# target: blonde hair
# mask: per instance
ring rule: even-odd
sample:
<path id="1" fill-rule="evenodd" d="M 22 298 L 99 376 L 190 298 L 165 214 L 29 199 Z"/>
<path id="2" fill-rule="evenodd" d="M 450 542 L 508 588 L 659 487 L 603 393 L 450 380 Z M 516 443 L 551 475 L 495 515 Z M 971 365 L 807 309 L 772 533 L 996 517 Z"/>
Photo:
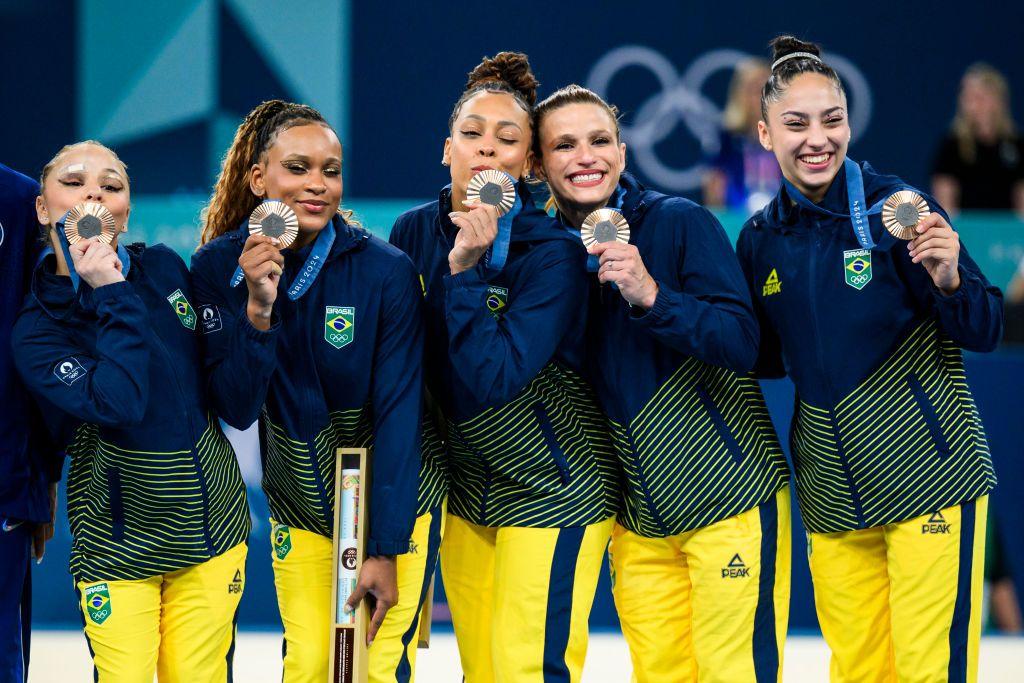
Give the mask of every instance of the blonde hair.
<path id="1" fill-rule="evenodd" d="M 1007 79 L 997 70 L 987 63 L 979 62 L 968 67 L 963 78 L 964 82 L 969 78 L 976 79 L 985 87 L 994 93 L 1001 105 L 996 120 L 996 133 L 998 141 L 1014 137 L 1016 133 L 1016 126 L 1010 110 L 1010 94 Z M 951 128 L 956 139 L 961 157 L 971 163 L 976 159 L 977 145 L 974 131 L 961 103 L 959 103 Z"/>
<path id="2" fill-rule="evenodd" d="M 42 187 L 59 159 L 65 154 L 78 147 L 86 145 L 90 145 L 98 147 L 109 153 L 122 167 L 125 171 L 125 181 L 126 185 L 129 183 L 127 175 L 127 166 L 112 149 L 100 142 L 92 139 L 88 139 L 69 144 L 62 147 L 43 167 L 40 176 L 39 184 Z"/>
<path id="3" fill-rule="evenodd" d="M 767 61 L 760 58 L 748 58 L 740 61 L 736 66 L 729 87 L 729 93 L 727 103 L 723 113 L 722 124 L 724 129 L 735 134 L 751 135 L 756 129 L 756 124 L 761 114 L 759 107 L 752 109 L 747 105 L 748 101 L 743 92 L 750 81 L 759 74 L 763 74 L 763 81 L 758 85 L 763 86 L 771 74 L 771 70 Z"/>

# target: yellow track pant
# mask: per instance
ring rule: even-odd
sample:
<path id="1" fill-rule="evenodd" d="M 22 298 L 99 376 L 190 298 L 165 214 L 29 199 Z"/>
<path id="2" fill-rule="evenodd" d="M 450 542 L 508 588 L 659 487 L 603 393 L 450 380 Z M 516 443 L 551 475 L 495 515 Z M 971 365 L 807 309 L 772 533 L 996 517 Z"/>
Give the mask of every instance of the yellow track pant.
<path id="1" fill-rule="evenodd" d="M 808 548 L 818 619 L 832 653 L 830 670 L 832 683 L 939 683 L 976 682 L 981 622 L 981 602 L 987 501 L 985 497 L 909 520 L 880 527 L 839 533 L 809 533 Z"/>
<path id="2" fill-rule="evenodd" d="M 322 683 L 327 679 L 331 621 L 332 539 L 316 533 L 277 524 L 271 520 L 274 579 L 285 638 L 284 683 Z M 397 556 L 399 602 L 389 610 L 376 638 L 369 649 L 369 682 L 374 683 L 405 683 L 413 680 L 420 610 L 433 577 L 444 523 L 443 505 L 417 518 L 410 544 L 410 552 Z"/>
<path id="3" fill-rule="evenodd" d="M 441 556 L 441 567 L 466 683 L 574 683 L 580 680 L 588 643 L 588 622 L 613 518 L 584 527 L 557 528 L 482 527 L 449 514 Z"/>
<path id="4" fill-rule="evenodd" d="M 616 524 L 609 551 L 613 576 L 613 595 L 634 668 L 634 681 L 641 683 L 774 683 L 781 680 L 782 656 L 789 612 L 791 551 L 790 491 L 786 486 L 775 497 L 755 508 L 699 529 L 664 538 L 644 538 Z"/>
<path id="5" fill-rule="evenodd" d="M 244 588 L 246 544 L 239 545 L 203 563 L 143 580 L 80 582 L 76 585 L 85 632 L 94 663 L 95 681 L 123 683 L 152 683 L 155 673 L 161 683 L 192 683 L 196 681 L 230 681 L 231 677 L 237 607 Z"/>

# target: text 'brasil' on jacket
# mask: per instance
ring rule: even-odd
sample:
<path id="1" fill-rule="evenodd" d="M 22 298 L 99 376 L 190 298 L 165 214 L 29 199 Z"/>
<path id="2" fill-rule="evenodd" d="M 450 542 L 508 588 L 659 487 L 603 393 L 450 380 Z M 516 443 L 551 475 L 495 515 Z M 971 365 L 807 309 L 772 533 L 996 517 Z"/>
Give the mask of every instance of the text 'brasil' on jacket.
<path id="1" fill-rule="evenodd" d="M 164 246 L 127 245 L 131 265 L 126 280 L 93 290 L 83 282 L 77 296 L 68 277 L 54 275 L 55 257 L 43 259 L 34 272 L 31 293 L 15 327 L 13 340 L 18 366 L 26 384 L 39 401 L 51 432 L 71 458 L 68 486 L 68 514 L 73 535 L 71 571 L 77 581 L 144 579 L 203 562 L 247 540 L 250 524 L 244 485 L 233 450 L 214 417 L 206 410 L 195 312 L 187 269 L 179 256 Z"/>
<path id="2" fill-rule="evenodd" d="M 582 378 L 587 288 L 583 245 L 534 205 L 524 182 L 517 189 L 524 208 L 513 218 L 508 259 L 498 275 L 486 275 L 483 264 L 452 276 L 447 259 L 458 231 L 448 216 L 451 206 L 450 186 L 441 191 L 439 200 L 410 210 L 397 218 L 389 240 L 408 254 L 421 276 L 425 295 L 427 384 L 446 417 L 450 476 L 449 511 L 474 523 L 489 526 L 559 527 L 588 525 L 615 514 L 616 478 L 614 458 L 593 392 Z"/>
<path id="3" fill-rule="evenodd" d="M 768 206 L 746 223 L 736 246 L 762 327 L 758 374 L 768 377 L 789 374 L 796 387 L 798 399 L 791 433 L 798 494 L 805 526 L 813 532 L 831 532 L 873 527 L 904 520 L 976 498 L 993 488 L 995 479 L 982 425 L 966 380 L 960 347 L 977 351 L 992 351 L 1002 334 L 1002 294 L 986 280 L 963 246 L 959 254 L 960 289 L 948 298 L 936 289 L 923 265 L 912 263 L 907 244 L 889 235 L 876 214 L 868 222 L 877 247 L 865 251 L 857 241 L 849 219 L 826 216 L 791 203 L 784 187 Z M 862 164 L 867 206 L 907 186 L 896 177 L 881 175 Z M 841 168 L 820 205 L 834 212 L 848 213 L 845 169 Z M 931 197 L 924 196 L 933 211 L 943 211 Z"/>
<path id="4" fill-rule="evenodd" d="M 336 448 L 373 446 L 368 548 L 370 556 L 407 553 L 418 504 L 422 512 L 439 503 L 445 491 L 439 444 L 424 451 L 421 483 L 422 355 L 421 294 L 410 260 L 391 246 L 336 216 L 332 219 L 337 236 L 315 281 L 305 294 L 293 302 L 286 293 L 293 277 L 302 269 L 311 247 L 284 250 L 285 264 L 273 310 L 273 322 L 268 332 L 255 329 L 246 315 L 247 285 L 228 287 L 249 232 L 245 225 L 204 245 L 192 258 L 192 273 L 202 326 L 212 400 L 228 423 L 243 429 L 260 417 L 264 488 L 273 518 L 278 523 L 329 536 L 333 534 Z"/>
<path id="5" fill-rule="evenodd" d="M 753 508 L 772 497 L 788 480 L 787 466 L 757 381 L 748 376 L 757 355 L 758 329 L 743 276 L 723 228 L 707 210 L 691 201 L 646 190 L 627 173 L 619 180 L 623 192 L 621 210 L 630 227 L 630 239 L 660 290 L 651 310 L 631 309 L 620 293 L 592 276 L 589 373 L 610 421 L 616 447 L 625 475 L 625 503 L 619 521 L 632 532 L 651 537 L 665 537 L 708 525 Z"/>

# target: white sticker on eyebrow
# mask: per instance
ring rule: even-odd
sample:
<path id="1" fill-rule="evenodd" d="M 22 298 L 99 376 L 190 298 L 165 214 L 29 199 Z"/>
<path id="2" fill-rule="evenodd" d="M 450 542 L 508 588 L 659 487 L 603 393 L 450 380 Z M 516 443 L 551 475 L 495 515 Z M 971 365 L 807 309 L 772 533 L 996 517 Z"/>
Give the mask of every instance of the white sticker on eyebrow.
<path id="1" fill-rule="evenodd" d="M 86 170 L 86 165 L 83 163 L 76 164 L 71 164 L 67 166 L 61 170 L 61 174 L 69 173 L 82 172 Z"/>

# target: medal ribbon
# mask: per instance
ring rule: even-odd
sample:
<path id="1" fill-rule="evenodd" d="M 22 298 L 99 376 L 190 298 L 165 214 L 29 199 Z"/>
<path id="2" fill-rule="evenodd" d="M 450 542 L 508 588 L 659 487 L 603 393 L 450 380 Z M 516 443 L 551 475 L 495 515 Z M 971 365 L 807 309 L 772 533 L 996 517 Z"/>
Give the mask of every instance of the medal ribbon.
<path id="1" fill-rule="evenodd" d="M 58 233 L 58 238 L 70 276 L 73 288 L 77 292 L 80 287 L 80 277 L 77 273 L 69 251 L 70 244 L 67 239 L 65 231 L 65 222 L 68 216 L 69 211 L 57 222 L 56 226 Z M 121 269 L 122 275 L 126 280 L 131 266 L 131 261 L 130 256 L 126 249 L 119 242 L 116 248 L 116 252 L 118 257 L 121 262 Z M 47 247 L 40 255 L 39 259 L 40 261 L 53 252 L 52 247 Z"/>
<path id="2" fill-rule="evenodd" d="M 336 231 L 334 227 L 334 218 L 331 219 L 318 236 L 303 266 L 290 285 L 287 294 L 290 300 L 294 301 L 302 297 L 315 281 L 326 260 L 336 238 Z M 237 287 L 244 279 L 244 271 L 238 265 L 230 281 L 230 287 Z"/>
<path id="3" fill-rule="evenodd" d="M 509 250 L 513 220 L 521 210 L 523 205 L 518 193 L 518 185 L 511 175 L 506 174 L 515 188 L 514 193 L 515 198 L 513 206 L 505 215 L 498 218 L 498 230 L 496 238 L 483 257 L 483 266 L 487 277 L 492 277 L 502 271 L 507 260 Z"/>
<path id="4" fill-rule="evenodd" d="M 863 249 L 871 250 L 876 246 L 871 234 L 868 219 L 870 215 L 880 214 L 885 198 L 867 208 L 866 203 L 862 171 L 858 164 L 848 157 L 844 161 L 844 168 L 846 172 L 846 179 L 849 213 L 835 212 L 813 203 L 791 184 L 789 180 L 783 177 L 783 183 L 788 193 L 797 204 L 813 212 L 839 218 L 846 218 L 850 220 L 857 240 Z"/>

